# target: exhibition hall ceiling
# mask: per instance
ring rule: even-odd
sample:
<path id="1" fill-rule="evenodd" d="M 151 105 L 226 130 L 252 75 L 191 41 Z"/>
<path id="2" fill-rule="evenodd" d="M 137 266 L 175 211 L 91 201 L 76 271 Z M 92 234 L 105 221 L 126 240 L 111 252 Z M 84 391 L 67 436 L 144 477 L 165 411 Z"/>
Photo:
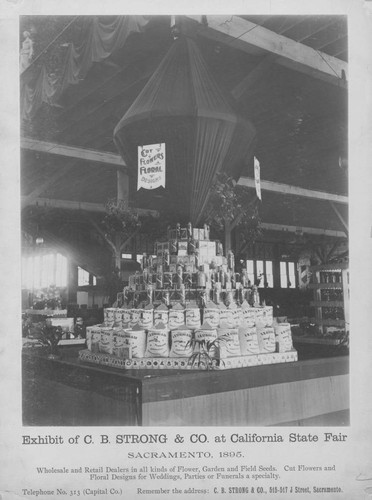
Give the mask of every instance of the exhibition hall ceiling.
<path id="1" fill-rule="evenodd" d="M 280 194 L 280 185 L 275 193 L 263 191 L 262 214 L 264 222 L 339 231 L 344 231 L 347 218 L 347 138 L 348 134 L 347 93 L 347 19 L 341 16 L 184 16 L 175 20 L 168 16 L 143 17 L 121 44 L 114 45 L 109 55 L 91 64 L 81 78 L 64 87 L 55 100 L 46 98 L 21 121 L 22 140 L 27 139 L 21 154 L 21 186 L 24 205 L 35 203 L 39 199 L 102 204 L 117 196 L 117 168 L 135 176 L 136 165 L 118 166 L 98 157 L 93 161 L 76 155 L 54 154 L 45 143 L 119 155 L 113 139 L 113 130 L 139 95 L 174 43 L 181 37 L 187 37 L 194 42 L 204 61 L 209 73 L 238 115 L 252 124 L 257 132 L 253 154 L 259 160 L 262 180 L 341 196 L 334 203 L 335 210 L 327 201 Z M 34 89 L 42 68 L 49 82 L 57 82 L 61 75 L 67 51 L 82 44 L 89 18 L 77 17 L 45 18 L 26 16 L 21 19 L 20 30 L 30 29 L 35 45 L 34 61 L 21 76 L 21 81 Z M 161 188 L 147 198 L 131 193 L 132 198 L 146 208 L 165 208 Z M 248 157 L 241 170 L 241 177 L 253 178 L 253 159 Z M 117 21 L 113 17 L 100 20 L 106 29 Z M 41 23 L 49 28 L 43 33 Z M 175 21 L 177 29 L 171 29 Z"/>

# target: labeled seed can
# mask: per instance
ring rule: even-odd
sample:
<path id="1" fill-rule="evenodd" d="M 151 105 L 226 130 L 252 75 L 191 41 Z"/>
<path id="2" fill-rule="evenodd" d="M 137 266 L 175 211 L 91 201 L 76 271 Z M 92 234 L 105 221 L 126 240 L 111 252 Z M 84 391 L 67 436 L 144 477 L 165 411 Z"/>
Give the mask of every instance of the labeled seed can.
<path id="1" fill-rule="evenodd" d="M 146 342 L 146 333 L 144 329 L 137 323 L 134 327 L 125 330 L 125 334 L 126 342 L 131 346 L 132 356 L 134 358 L 142 358 L 145 356 Z"/>
<path id="2" fill-rule="evenodd" d="M 217 346 L 215 342 L 217 339 L 217 329 L 213 328 L 208 323 L 204 323 L 201 327 L 195 330 L 195 345 L 194 352 L 207 352 L 211 358 L 217 358 Z"/>
<path id="3" fill-rule="evenodd" d="M 292 338 L 291 327 L 289 323 L 279 323 L 274 326 L 276 346 L 276 352 L 287 352 L 293 350 L 293 343 Z"/>
<path id="4" fill-rule="evenodd" d="M 185 313 L 185 319 L 186 325 L 190 327 L 191 328 L 199 328 L 201 325 L 201 318 L 199 306 L 198 308 L 196 304 L 194 305 L 187 305 Z"/>
<path id="5" fill-rule="evenodd" d="M 154 311 L 152 307 L 147 307 L 143 309 L 142 308 L 141 312 L 139 324 L 143 329 L 147 330 L 153 326 L 153 311 Z"/>
<path id="6" fill-rule="evenodd" d="M 179 304 L 176 304 L 173 308 L 169 310 L 169 328 L 172 329 L 177 328 L 185 324 L 185 311 L 184 307 Z"/>
<path id="7" fill-rule="evenodd" d="M 240 346 L 242 355 L 249 355 L 253 354 L 256 355 L 260 353 L 260 351 L 257 334 L 256 327 L 250 327 L 245 324 L 238 327 L 238 331 Z"/>
<path id="8" fill-rule="evenodd" d="M 126 332 L 122 329 L 114 329 L 113 334 L 113 341 L 112 354 L 117 357 L 123 359 L 128 358 L 130 357 L 128 348 L 129 346 L 126 339 Z"/>
<path id="9" fill-rule="evenodd" d="M 141 314 L 141 309 L 132 308 L 130 311 L 131 311 L 130 326 L 132 327 L 140 322 Z"/>
<path id="10" fill-rule="evenodd" d="M 164 304 L 160 304 L 154 311 L 154 325 L 157 325 L 158 323 L 162 323 L 167 326 L 168 325 L 169 317 L 169 312 L 168 307 Z"/>
<path id="11" fill-rule="evenodd" d="M 99 352 L 107 354 L 112 354 L 113 344 L 113 328 L 109 327 L 102 327 L 101 330 L 101 334 L 99 346 Z"/>
<path id="12" fill-rule="evenodd" d="M 160 322 L 148 331 L 146 348 L 145 357 L 169 357 L 169 337 L 170 331 L 164 323 Z"/>
<path id="13" fill-rule="evenodd" d="M 260 353 L 271 353 L 275 352 L 276 347 L 275 340 L 275 335 L 274 328 L 272 327 L 257 326 L 256 328 L 257 332 L 259 348 L 260 348 Z"/>
<path id="14" fill-rule="evenodd" d="M 219 357 L 222 358 L 232 357 L 241 355 L 240 342 L 239 343 L 238 328 L 217 328 L 218 340 L 218 349 Z"/>
<path id="15" fill-rule="evenodd" d="M 207 302 L 206 306 L 203 313 L 203 322 L 208 322 L 213 328 L 217 328 L 219 324 L 220 320 L 220 311 L 216 305 L 212 302 Z"/>
<path id="16" fill-rule="evenodd" d="M 183 324 L 171 331 L 171 347 L 169 357 L 190 357 L 193 353 L 192 338 L 193 330 L 184 324 Z"/>

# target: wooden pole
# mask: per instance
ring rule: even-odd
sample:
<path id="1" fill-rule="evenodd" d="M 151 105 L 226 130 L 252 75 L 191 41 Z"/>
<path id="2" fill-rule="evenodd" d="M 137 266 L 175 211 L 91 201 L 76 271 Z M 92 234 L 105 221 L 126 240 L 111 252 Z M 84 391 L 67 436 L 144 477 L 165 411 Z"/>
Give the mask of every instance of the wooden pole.
<path id="1" fill-rule="evenodd" d="M 227 219 L 225 219 L 225 256 L 231 249 L 231 230 L 232 232 L 231 226 L 231 222 Z"/>
<path id="2" fill-rule="evenodd" d="M 127 173 L 122 170 L 123 169 L 118 168 L 117 171 L 117 199 L 128 203 L 129 201 L 129 178 Z"/>

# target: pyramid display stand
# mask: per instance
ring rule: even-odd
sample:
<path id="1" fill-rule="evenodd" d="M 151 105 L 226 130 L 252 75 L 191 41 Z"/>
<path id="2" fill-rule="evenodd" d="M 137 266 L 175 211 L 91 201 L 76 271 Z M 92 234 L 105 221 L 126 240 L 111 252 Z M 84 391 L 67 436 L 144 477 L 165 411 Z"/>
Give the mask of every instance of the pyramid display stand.
<path id="1" fill-rule="evenodd" d="M 209 227 L 206 223 L 203 228 L 193 228 L 190 223 L 185 227 L 168 228 L 167 239 L 155 243 L 155 256 L 144 254 L 142 258 L 142 270 L 129 277 L 129 282 L 122 295 L 124 302 L 120 307 L 104 309 L 104 324 L 87 328 L 87 349 L 80 352 L 81 361 L 125 369 L 178 369 L 217 370 L 297 361 L 297 351 L 293 349 L 290 324 L 273 325 L 273 310 L 272 306 L 261 305 L 257 287 L 249 282 L 247 270 L 236 271 L 234 255 L 231 251 L 224 257 L 222 243 L 210 239 Z"/>

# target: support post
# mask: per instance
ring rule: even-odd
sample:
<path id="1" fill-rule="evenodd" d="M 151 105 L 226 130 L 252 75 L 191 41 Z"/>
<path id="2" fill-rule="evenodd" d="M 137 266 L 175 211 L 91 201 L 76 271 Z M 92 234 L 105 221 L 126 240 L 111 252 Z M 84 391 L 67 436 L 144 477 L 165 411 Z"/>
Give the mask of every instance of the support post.
<path id="1" fill-rule="evenodd" d="M 115 248 L 114 252 L 115 264 L 115 268 L 119 270 L 119 274 L 121 271 L 121 237 L 120 233 L 116 233 L 115 236 Z"/>
<path id="2" fill-rule="evenodd" d="M 346 233 L 347 235 L 348 233 L 348 224 L 347 222 L 342 215 L 339 210 L 331 200 L 330 203 L 330 204 L 334 212 L 338 218 L 340 222 Z"/>
<path id="3" fill-rule="evenodd" d="M 232 232 L 231 224 L 229 220 L 225 219 L 225 252 L 226 256 L 227 254 L 231 249 L 231 230 Z"/>
<path id="4" fill-rule="evenodd" d="M 118 168 L 117 171 L 117 199 L 123 201 L 127 203 L 129 202 L 129 178 L 127 173 L 122 170 L 123 169 Z"/>
<path id="5" fill-rule="evenodd" d="M 78 276 L 78 268 L 77 264 L 69 259 L 68 264 L 68 295 L 67 297 L 68 303 L 77 303 L 77 298 Z"/>

